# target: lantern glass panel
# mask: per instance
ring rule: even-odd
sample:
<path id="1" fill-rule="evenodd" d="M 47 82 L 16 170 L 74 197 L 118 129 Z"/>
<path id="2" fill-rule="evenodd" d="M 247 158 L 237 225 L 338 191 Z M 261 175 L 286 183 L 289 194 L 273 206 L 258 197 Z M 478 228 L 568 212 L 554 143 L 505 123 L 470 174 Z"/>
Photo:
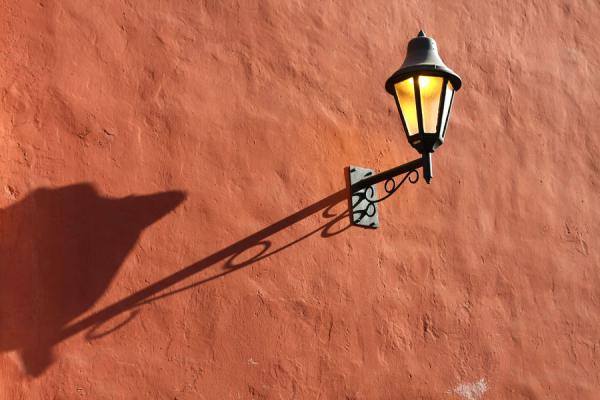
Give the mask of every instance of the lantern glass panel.
<path id="1" fill-rule="evenodd" d="M 420 92 L 422 115 L 423 113 L 423 125 L 424 133 L 429 133 L 433 134 L 437 133 L 437 127 L 439 108 L 443 83 L 443 77 L 425 76 L 419 76 L 418 80 Z"/>
<path id="2" fill-rule="evenodd" d="M 448 81 L 446 91 L 443 108 L 442 117 L 440 123 L 440 128 L 443 134 L 445 134 L 445 129 L 447 125 L 447 120 L 449 115 L 452 99 L 454 92 L 452 84 Z"/>
<path id="3" fill-rule="evenodd" d="M 413 78 L 410 78 L 397 83 L 394 85 L 398 101 L 406 126 L 408 135 L 411 136 L 419 132 L 418 124 L 415 95 L 414 82 Z"/>

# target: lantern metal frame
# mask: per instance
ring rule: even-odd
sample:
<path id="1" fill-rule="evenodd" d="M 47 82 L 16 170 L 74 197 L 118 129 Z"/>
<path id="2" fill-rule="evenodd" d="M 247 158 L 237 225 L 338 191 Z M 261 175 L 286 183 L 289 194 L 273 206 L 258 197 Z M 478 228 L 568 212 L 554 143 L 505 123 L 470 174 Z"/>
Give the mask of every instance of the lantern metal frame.
<path id="1" fill-rule="evenodd" d="M 408 75 L 393 83 L 394 85 L 407 79 L 413 79 L 414 91 L 418 128 L 418 132 L 411 135 L 399 102 L 398 96 L 394 94 L 394 97 L 407 139 L 410 145 L 416 149 L 419 153 L 432 152 L 442 145 L 444 141 L 445 133 L 448 123 L 454 97 L 454 90 L 450 95 L 452 96 L 445 121 L 443 121 L 445 101 L 448 90 L 449 77 L 441 73 L 432 73 L 428 71 L 426 73 L 418 72 Z M 420 77 L 438 77 L 442 78 L 442 87 L 440 95 L 436 126 L 436 132 L 425 132 L 421 99 L 421 90 L 419 80 Z"/>
<path id="2" fill-rule="evenodd" d="M 418 35 L 409 42 L 406 57 L 401 67 L 387 80 L 385 85 L 386 91 L 394 97 L 405 133 L 409 144 L 421 154 L 420 158 L 377 174 L 371 169 L 352 166 L 348 167 L 347 171 L 350 188 L 351 224 L 375 229 L 379 226 L 378 203 L 386 199 L 396 192 L 406 181 L 413 184 L 419 180 L 418 168 L 423 168 L 423 174 L 428 185 L 432 178 L 432 153 L 444 143 L 445 135 L 452 108 L 455 93 L 459 90 L 462 84 L 461 78 L 453 71 L 444 64 L 437 51 L 437 46 L 434 40 L 420 31 Z M 442 87 L 440 92 L 437 119 L 435 132 L 425 133 L 419 77 L 442 77 Z M 411 134 L 394 85 L 411 78 L 413 82 L 413 91 L 418 129 L 418 132 Z M 378 198 L 375 185 L 385 181 L 383 189 L 387 192 L 382 198 Z M 452 95 L 444 121 L 444 109 L 447 95 Z M 448 94 L 448 85 L 452 85 L 452 93 Z"/>

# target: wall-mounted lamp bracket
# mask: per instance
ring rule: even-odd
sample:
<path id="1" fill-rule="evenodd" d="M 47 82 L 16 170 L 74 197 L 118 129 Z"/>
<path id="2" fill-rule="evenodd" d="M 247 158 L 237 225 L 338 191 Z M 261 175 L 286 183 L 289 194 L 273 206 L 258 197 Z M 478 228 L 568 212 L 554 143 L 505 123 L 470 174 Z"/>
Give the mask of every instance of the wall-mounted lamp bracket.
<path id="1" fill-rule="evenodd" d="M 389 197 L 398 190 L 406 180 L 413 184 L 419 180 L 419 175 L 418 168 L 423 167 L 425 178 L 428 183 L 431 179 L 431 153 L 425 153 L 423 157 L 380 173 L 376 174 L 370 169 L 352 166 L 348 167 L 351 198 L 351 211 L 350 218 L 353 225 L 371 228 L 375 228 L 379 227 L 379 219 L 377 203 L 381 202 Z M 382 197 L 378 198 L 375 185 L 383 180 L 386 194 Z"/>

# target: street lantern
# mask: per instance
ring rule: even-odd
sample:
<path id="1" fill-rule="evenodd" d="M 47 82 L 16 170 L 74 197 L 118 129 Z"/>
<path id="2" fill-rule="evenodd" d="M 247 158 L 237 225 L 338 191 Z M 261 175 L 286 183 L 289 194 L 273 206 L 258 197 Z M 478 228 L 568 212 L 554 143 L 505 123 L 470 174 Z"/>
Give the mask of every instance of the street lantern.
<path id="1" fill-rule="evenodd" d="M 461 78 L 453 71 L 445 65 L 438 53 L 436 42 L 421 32 L 409 42 L 406 57 L 401 67 L 386 81 L 385 88 L 394 97 L 408 141 L 422 156 L 421 159 L 415 160 L 375 175 L 372 170 L 358 167 L 349 167 L 352 201 L 352 222 L 356 225 L 378 227 L 377 203 L 392 195 L 407 179 L 414 184 L 418 179 L 418 168 L 422 167 L 425 180 L 430 183 L 432 176 L 432 165 L 431 154 L 443 143 L 455 92 L 461 88 Z M 374 184 L 385 181 L 384 188 L 387 194 L 378 200 Z M 405 174 L 404 178 L 396 182 L 394 178 L 401 174 Z"/>
<path id="2" fill-rule="evenodd" d="M 385 87 L 388 93 L 394 96 L 406 135 L 409 142 L 424 157 L 431 158 L 430 154 L 443 144 L 446 129 L 451 109 L 454 92 L 461 88 L 461 80 L 458 75 L 445 65 L 438 53 L 436 42 L 431 38 L 425 36 L 424 32 L 420 31 L 418 35 L 409 42 L 406 57 L 402 65 L 386 82 Z M 431 178 L 425 169 L 425 178 L 429 184 Z"/>

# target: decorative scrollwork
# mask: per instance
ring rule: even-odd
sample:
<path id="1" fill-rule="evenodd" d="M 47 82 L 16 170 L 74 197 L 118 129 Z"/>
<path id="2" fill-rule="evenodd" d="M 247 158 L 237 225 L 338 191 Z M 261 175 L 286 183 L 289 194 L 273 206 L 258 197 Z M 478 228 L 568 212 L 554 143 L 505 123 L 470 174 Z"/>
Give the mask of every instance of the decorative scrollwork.
<path id="1" fill-rule="evenodd" d="M 419 173 L 417 169 L 415 169 L 408 172 L 397 182 L 396 181 L 397 177 L 392 177 L 386 180 L 384 184 L 384 189 L 387 194 L 379 199 L 372 199 L 374 192 L 373 186 L 367 188 L 367 192 L 369 189 L 371 194 L 366 194 L 366 200 L 370 203 L 378 203 L 386 199 L 396 192 L 400 187 L 407 179 L 412 184 L 418 183 L 419 177 Z"/>
<path id="2" fill-rule="evenodd" d="M 401 178 L 397 176 L 386 179 L 383 187 L 386 193 L 382 198 L 376 199 L 374 185 L 353 193 L 353 202 L 352 200 L 353 215 L 355 222 L 360 220 L 365 217 L 373 217 L 377 212 L 376 204 L 386 199 L 395 193 L 403 184 L 407 180 L 412 184 L 418 183 L 419 177 L 419 173 L 417 169 L 413 169 L 403 175 Z M 357 210 L 357 205 L 364 201 L 367 202 L 358 209 Z"/>

